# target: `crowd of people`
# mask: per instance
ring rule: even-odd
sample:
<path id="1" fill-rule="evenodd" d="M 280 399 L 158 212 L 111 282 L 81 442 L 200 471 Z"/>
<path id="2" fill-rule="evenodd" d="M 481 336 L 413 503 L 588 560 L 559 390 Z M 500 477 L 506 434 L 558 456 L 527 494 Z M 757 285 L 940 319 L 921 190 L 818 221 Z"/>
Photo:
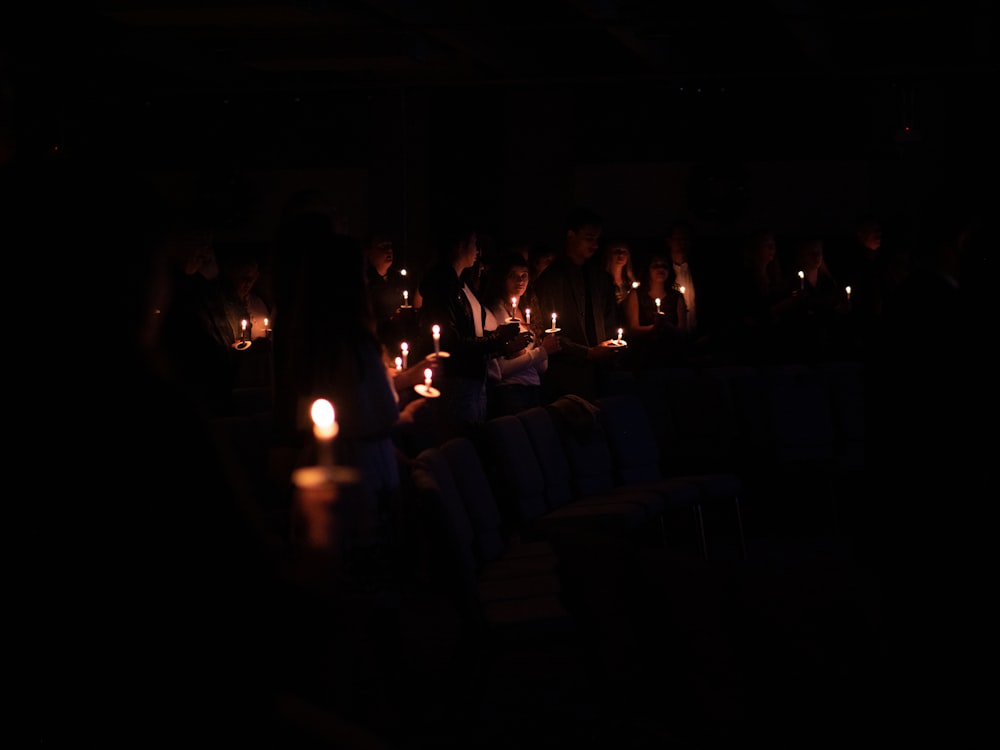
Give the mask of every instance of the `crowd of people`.
<path id="1" fill-rule="evenodd" d="M 571 212 L 560 229 L 561 247 L 483 245 L 484 228 L 468 221 L 446 222 L 424 269 L 401 274 L 387 233 L 357 239 L 341 233 L 334 216 L 309 201 L 290 201 L 271 239 L 253 246 L 217 241 L 211 215 L 177 210 L 125 174 L 110 190 L 87 194 L 93 164 L 20 173 L 16 164 L 5 173 L 8 204 L 21 209 L 16 226 L 35 229 L 38 242 L 59 252 L 80 246 L 80 235 L 99 241 L 105 263 L 74 254 L 62 256 L 63 300 L 83 289 L 96 334 L 64 343 L 54 373 L 77 367 L 76 483 L 111 488 L 114 498 L 92 510 L 111 540 L 95 597 L 118 617 L 127 609 L 132 639 L 150 639 L 161 626 L 170 630 L 171 647 L 144 666 L 157 670 L 157 691 L 128 698 L 132 726 L 170 716 L 165 686 L 208 668 L 228 696 L 222 703 L 206 679 L 184 698 L 199 707 L 172 730 L 181 734 L 207 715 L 219 733 L 240 722 L 245 735 L 294 730 L 311 737 L 344 731 L 336 717 L 310 713 L 309 695 L 326 695 L 321 660 L 304 652 L 337 630 L 357 625 L 318 601 L 300 557 L 289 555 L 282 528 L 269 525 L 235 476 L 241 463 L 211 439 L 213 423 L 267 412 L 269 469 L 281 502 L 294 503 L 293 471 L 317 461 L 308 405 L 320 397 L 334 402 L 338 422 L 337 461 L 360 471 L 334 579 L 357 591 L 375 590 L 405 571 L 407 509 L 403 489 L 407 464 L 419 451 L 457 435 L 473 435 L 487 419 L 543 405 L 569 393 L 594 400 L 614 373 L 666 366 L 860 359 L 880 367 L 882 393 L 908 377 L 927 384 L 932 375 L 956 394 L 962 387 L 949 363 L 968 363 L 981 318 L 983 247 L 972 212 L 939 214 L 912 248 L 893 237 L 886 253 L 877 219 L 863 216 L 848 243 L 816 235 L 785 240 L 768 228 L 734 241 L 730 252 L 713 253 L 691 224 L 677 222 L 661 241 L 604 236 L 604 217 L 585 207 Z M 123 684 L 151 682 L 105 630 L 95 640 L 116 656 L 101 666 Z M 888 399 L 885 414 L 901 418 L 910 406 L 900 397 Z M 70 658 L 87 662 L 95 647 L 78 643 Z M 430 382 L 440 395 L 430 399 L 413 388 Z M 119 536 L 111 530 L 129 516 L 137 522 Z M 954 428 L 950 411 L 928 423 Z M 296 643 L 279 654 L 261 644 Z M 148 573 L 136 584 L 128 571 L 140 568 Z M 917 435 L 905 435 L 918 456 Z M 929 350 L 933 366 L 920 370 Z M 59 222 L 41 220 L 58 210 Z"/>

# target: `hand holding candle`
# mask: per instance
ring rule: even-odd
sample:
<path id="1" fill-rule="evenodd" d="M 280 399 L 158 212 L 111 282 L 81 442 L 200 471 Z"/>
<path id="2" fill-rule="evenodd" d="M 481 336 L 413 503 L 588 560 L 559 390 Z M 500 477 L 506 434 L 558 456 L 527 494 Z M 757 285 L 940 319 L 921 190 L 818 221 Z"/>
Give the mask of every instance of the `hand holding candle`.
<path id="1" fill-rule="evenodd" d="M 432 382 L 433 370 L 429 367 L 423 370 L 424 382 L 414 386 L 414 390 L 420 395 L 426 398 L 433 398 L 440 397 L 441 393 L 438 389 L 433 387 Z"/>

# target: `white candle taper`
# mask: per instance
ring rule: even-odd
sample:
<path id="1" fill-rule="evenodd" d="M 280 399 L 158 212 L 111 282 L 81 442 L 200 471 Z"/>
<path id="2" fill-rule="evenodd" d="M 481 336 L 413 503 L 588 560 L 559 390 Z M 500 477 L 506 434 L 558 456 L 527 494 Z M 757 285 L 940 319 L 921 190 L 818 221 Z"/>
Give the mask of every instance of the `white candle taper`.
<path id="1" fill-rule="evenodd" d="M 409 347 L 407 342 L 402 342 L 401 345 L 402 365 L 403 369 L 407 368 L 408 351 Z"/>
<path id="2" fill-rule="evenodd" d="M 333 467 L 333 452 L 332 443 L 339 430 L 335 417 L 335 412 L 332 404 L 327 399 L 318 399 L 313 402 L 311 409 L 311 415 L 314 425 L 313 429 L 317 444 L 317 461 L 320 466 Z"/>
<path id="3" fill-rule="evenodd" d="M 440 355 L 440 326 L 436 324 L 432 328 L 432 335 L 435 355 Z"/>

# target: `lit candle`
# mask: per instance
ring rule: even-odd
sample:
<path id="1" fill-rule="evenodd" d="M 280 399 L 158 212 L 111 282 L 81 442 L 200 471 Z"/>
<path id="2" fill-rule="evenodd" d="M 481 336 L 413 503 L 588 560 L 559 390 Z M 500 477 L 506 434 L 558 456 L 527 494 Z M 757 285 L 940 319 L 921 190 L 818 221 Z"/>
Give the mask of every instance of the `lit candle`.
<path id="1" fill-rule="evenodd" d="M 269 330 L 269 320 L 266 316 L 264 319 L 264 323 L 265 331 Z"/>
<path id="2" fill-rule="evenodd" d="M 240 338 L 241 342 L 246 340 L 246 335 L 248 323 L 247 319 L 241 319 L 241 336 Z"/>
<path id="3" fill-rule="evenodd" d="M 552 323 L 552 330 L 554 331 L 556 327 L 557 313 L 553 312 L 551 317 Z"/>
<path id="4" fill-rule="evenodd" d="M 432 328 L 432 335 L 434 346 L 434 351 L 435 355 L 440 355 L 440 326 L 435 324 Z"/>
<path id="5" fill-rule="evenodd" d="M 429 390 L 432 384 L 432 369 L 428 368 L 424 370 L 424 382 L 425 388 Z"/>
<path id="6" fill-rule="evenodd" d="M 800 279 L 800 290 L 804 290 L 804 279 L 805 275 L 803 271 L 799 270 L 798 275 Z"/>
<path id="7" fill-rule="evenodd" d="M 403 294 L 403 307 L 407 307 L 409 306 L 408 301 L 408 291 L 404 289 Z"/>
<path id="8" fill-rule="evenodd" d="M 851 291 L 851 287 L 846 285 L 845 289 L 847 300 L 850 301 Z"/>
<path id="9" fill-rule="evenodd" d="M 686 291 L 686 287 L 684 286 L 680 286 L 679 289 L 680 294 L 683 295 L 684 295 Z"/>
<path id="10" fill-rule="evenodd" d="M 399 274 L 404 277 L 407 276 L 407 271 L 405 268 L 401 268 Z"/>
<path id="11" fill-rule="evenodd" d="M 402 368 L 402 358 L 400 357 L 396 357 L 395 360 L 396 370 L 401 372 Z"/>
<path id="12" fill-rule="evenodd" d="M 511 318 L 514 319 L 517 317 L 517 309 L 518 297 L 511 297 Z"/>
<path id="13" fill-rule="evenodd" d="M 620 344 L 622 343 L 623 333 L 623 328 L 618 328 L 618 343 Z"/>
<path id="14" fill-rule="evenodd" d="M 408 342 L 401 342 L 401 350 L 402 358 L 401 356 L 402 366 L 404 369 L 407 367 L 408 351 Z"/>
<path id="15" fill-rule="evenodd" d="M 525 311 L 525 320 L 526 324 L 530 326 L 530 318 L 531 312 L 530 308 L 526 308 Z"/>
<path id="16" fill-rule="evenodd" d="M 655 298 L 655 303 L 657 310 L 658 315 L 660 313 L 661 299 L 659 298 Z"/>
<path id="17" fill-rule="evenodd" d="M 637 289 L 640 285 L 640 282 L 638 281 L 633 281 L 632 283 L 632 287 L 633 289 Z"/>
<path id="18" fill-rule="evenodd" d="M 311 409 L 311 415 L 314 425 L 313 429 L 317 444 L 317 458 L 319 466 L 333 467 L 333 450 L 332 443 L 339 430 L 335 417 L 335 412 L 331 403 L 325 399 L 318 399 L 313 402 Z"/>

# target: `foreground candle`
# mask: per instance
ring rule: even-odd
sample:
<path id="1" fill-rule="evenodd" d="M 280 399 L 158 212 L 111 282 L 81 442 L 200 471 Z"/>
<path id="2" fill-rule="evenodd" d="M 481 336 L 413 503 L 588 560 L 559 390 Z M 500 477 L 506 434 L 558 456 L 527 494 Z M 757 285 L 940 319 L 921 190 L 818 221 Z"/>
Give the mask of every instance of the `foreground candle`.
<path id="1" fill-rule="evenodd" d="M 434 347 L 434 351 L 435 355 L 440 355 L 440 326 L 436 324 L 432 328 L 432 335 Z"/>
<path id="2" fill-rule="evenodd" d="M 408 291 L 404 290 L 402 294 L 403 294 L 403 306 L 404 308 L 409 307 L 408 298 Z"/>
<path id="3" fill-rule="evenodd" d="M 557 316 L 555 312 L 553 312 L 551 317 L 552 323 L 552 329 L 555 330 L 556 326 Z"/>
<path id="4" fill-rule="evenodd" d="M 661 309 L 660 311 L 661 303 L 661 299 L 659 298 L 655 298 L 655 303 L 658 315 L 659 314 L 661 314 Z"/>
<path id="5" fill-rule="evenodd" d="M 407 342 L 402 342 L 401 345 L 402 365 L 403 369 L 407 369 L 408 352 L 409 348 Z"/>
<path id="6" fill-rule="evenodd" d="M 622 343 L 623 335 L 623 328 L 618 328 L 618 336 L 617 340 L 620 345 Z"/>
<path id="7" fill-rule="evenodd" d="M 518 297 L 511 297 L 511 320 L 517 319 L 517 311 Z"/>
<path id="8" fill-rule="evenodd" d="M 805 276 L 804 272 L 800 270 L 798 273 L 798 277 L 800 278 L 800 290 L 804 290 L 804 280 Z"/>
<path id="9" fill-rule="evenodd" d="M 328 467 L 333 466 L 333 450 L 332 443 L 339 430 L 335 417 L 335 412 L 331 403 L 325 399 L 316 399 L 311 406 L 311 417 L 314 425 L 313 430 L 317 443 L 317 463 L 321 466 Z"/>
<path id="10" fill-rule="evenodd" d="M 395 360 L 395 364 L 397 372 L 402 370 L 402 358 L 400 357 L 396 357 Z"/>
<path id="11" fill-rule="evenodd" d="M 241 319 L 241 336 L 240 341 L 246 341 L 246 336 L 248 323 L 247 319 Z"/>
<path id="12" fill-rule="evenodd" d="M 525 323 L 530 326 L 531 321 L 530 316 L 531 316 L 531 312 L 530 308 L 526 308 L 525 311 Z"/>

